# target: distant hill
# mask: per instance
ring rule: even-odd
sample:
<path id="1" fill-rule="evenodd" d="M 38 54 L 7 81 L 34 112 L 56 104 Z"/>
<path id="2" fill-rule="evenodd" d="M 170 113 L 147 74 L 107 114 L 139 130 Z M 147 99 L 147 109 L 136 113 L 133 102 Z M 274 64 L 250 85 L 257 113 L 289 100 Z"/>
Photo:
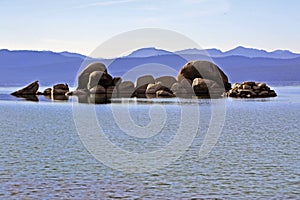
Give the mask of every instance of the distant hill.
<path id="1" fill-rule="evenodd" d="M 46 85 L 54 83 L 60 80 L 61 81 L 71 82 L 68 77 L 74 76 L 76 75 L 75 71 L 78 70 L 82 62 L 85 58 L 87 57 L 79 54 L 65 52 L 61 53 L 57 53 L 49 51 L 10 51 L 5 49 L 0 51 L 0 85 L 20 85 L 25 84 L 34 80 L 39 80 Z"/>
<path id="2" fill-rule="evenodd" d="M 134 51 L 130 54 L 127 56 L 126 57 L 134 58 L 135 56 L 135 58 L 140 57 L 150 57 L 154 56 L 169 55 L 174 53 L 161 49 L 157 49 L 153 47 L 149 47 L 151 48 L 145 48 L 139 49 L 135 51 Z"/>
<path id="3" fill-rule="evenodd" d="M 224 52 L 221 51 L 217 49 L 208 49 L 204 50 L 198 49 L 188 49 L 180 51 L 174 52 L 181 55 L 199 54 L 208 55 L 212 57 L 219 57 L 238 56 L 242 56 L 252 58 L 265 58 L 286 59 L 290 59 L 300 57 L 300 54 L 298 54 L 291 52 L 287 50 L 278 50 L 270 52 L 268 52 L 264 50 L 260 50 L 251 48 L 247 48 L 239 46 L 231 50 Z"/>
<path id="4" fill-rule="evenodd" d="M 137 66 L 148 64 L 149 70 L 145 70 L 145 74 L 155 73 L 152 66 L 156 63 L 170 67 L 175 70 L 174 76 L 186 62 L 190 60 L 212 60 L 225 71 L 231 82 L 238 82 L 248 80 L 264 81 L 268 82 L 287 81 L 300 81 L 300 55 L 287 51 L 280 50 L 272 52 L 268 52 L 261 50 L 255 50 L 240 47 L 227 52 L 223 52 L 217 49 L 208 49 L 207 51 L 213 58 L 208 57 L 203 54 L 204 50 L 190 49 L 174 53 L 159 49 L 151 48 L 140 49 L 126 56 L 112 60 L 106 59 L 92 59 L 80 54 L 65 52 L 58 53 L 49 51 L 18 51 L 0 50 L 0 85 L 21 86 L 38 79 L 42 85 L 52 85 L 56 83 L 67 83 L 73 86 L 77 73 L 86 58 L 90 62 L 99 61 L 105 63 L 108 67 L 109 73 L 115 76 L 120 76 Z M 270 56 L 268 57 L 258 57 L 260 56 Z M 162 70 L 160 73 L 164 73 Z"/>

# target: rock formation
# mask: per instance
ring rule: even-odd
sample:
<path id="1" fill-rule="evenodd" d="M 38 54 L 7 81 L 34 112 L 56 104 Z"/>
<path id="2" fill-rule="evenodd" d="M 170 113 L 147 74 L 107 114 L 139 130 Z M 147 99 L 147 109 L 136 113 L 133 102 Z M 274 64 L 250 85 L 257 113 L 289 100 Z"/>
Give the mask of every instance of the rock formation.
<path id="1" fill-rule="evenodd" d="M 224 87 L 227 92 L 230 88 L 231 90 L 231 85 L 228 81 L 228 78 L 224 72 L 216 65 L 208 61 L 191 61 L 184 65 L 181 69 L 177 77 L 178 81 L 180 81 L 184 79 L 189 79 L 192 83 L 195 78 L 200 78 L 214 81 L 220 85 L 220 86 L 224 86 Z"/>
<path id="2" fill-rule="evenodd" d="M 135 86 L 134 88 L 134 83 L 130 81 L 123 81 L 125 82 L 121 82 L 117 87 L 119 97 L 124 98 L 128 98 L 132 97 L 132 96 L 134 92 Z"/>
<path id="3" fill-rule="evenodd" d="M 148 84 L 148 85 L 145 92 L 147 98 L 160 97 L 175 97 L 175 96 L 171 90 L 167 87 L 161 84 L 163 83 L 160 82 L 159 82 L 152 84 L 153 83 Z"/>
<path id="4" fill-rule="evenodd" d="M 144 98 L 146 97 L 146 91 L 148 84 L 154 84 L 155 82 L 155 81 L 152 75 L 144 75 L 146 76 L 142 76 L 137 79 L 136 84 L 135 90 L 133 96 L 133 97 Z"/>
<path id="5" fill-rule="evenodd" d="M 188 99 L 192 96 L 196 96 L 206 98 L 219 98 L 223 96 L 225 92 L 231 89 L 231 84 L 229 83 L 227 75 L 216 65 L 208 61 L 192 61 L 185 64 L 181 69 L 177 77 L 178 83 L 172 86 L 172 90 L 176 96 L 186 96 Z"/>
<path id="6" fill-rule="evenodd" d="M 155 83 L 159 83 L 157 82 L 162 83 L 160 84 L 168 88 L 171 88 L 173 84 L 177 82 L 177 81 L 174 77 L 170 76 L 161 76 L 163 77 L 159 77 L 155 79 Z"/>
<path id="7" fill-rule="evenodd" d="M 196 96 L 205 97 L 213 97 L 211 98 L 217 97 L 215 98 L 220 97 L 224 94 L 225 90 L 225 88 L 220 85 L 216 82 L 212 80 L 204 79 L 200 78 L 196 78 L 193 80 L 192 87 L 193 89 L 196 95 Z"/>
<path id="8" fill-rule="evenodd" d="M 54 85 L 51 91 L 51 94 L 54 95 L 64 95 L 69 92 L 69 88 L 67 84 L 57 84 L 55 85 Z"/>
<path id="9" fill-rule="evenodd" d="M 93 63 L 88 65 L 79 75 L 77 89 L 70 92 L 68 84 L 57 84 L 50 88 L 45 89 L 43 93 L 37 93 L 39 87 L 38 80 L 20 90 L 16 91 L 11 95 L 29 95 L 44 94 L 48 98 L 56 100 L 68 100 L 68 96 L 74 95 L 78 96 L 79 102 L 100 103 L 109 102 L 111 98 L 129 98 L 133 97 L 142 98 L 161 98 L 174 97 L 191 98 L 195 96 L 202 98 L 220 98 L 226 96 L 230 97 L 245 98 L 272 97 L 276 96 L 275 91 L 270 89 L 265 83 L 258 83 L 251 81 L 234 84 L 232 90 L 227 75 L 216 65 L 207 61 L 192 61 L 185 64 L 178 73 L 177 80 L 171 76 L 164 76 L 154 79 L 153 75 L 145 75 L 137 78 L 136 84 L 130 81 L 123 81 L 121 77 L 114 77 L 109 74 L 106 66 L 102 63 Z"/>
<path id="10" fill-rule="evenodd" d="M 34 82 L 28 85 L 23 88 L 12 93 L 10 94 L 15 96 L 22 95 L 36 95 L 38 91 L 39 87 L 39 85 L 38 81 L 34 81 Z"/>
<path id="11" fill-rule="evenodd" d="M 261 98 L 272 97 L 276 97 L 277 95 L 275 91 L 270 89 L 271 88 L 264 83 L 262 83 L 251 81 L 247 81 L 249 82 L 237 83 L 233 84 L 233 85 L 232 89 L 227 92 L 227 96 L 229 97 L 242 98 Z"/>
<path id="12" fill-rule="evenodd" d="M 103 73 L 107 73 L 107 70 L 104 64 L 102 63 L 93 63 L 91 64 L 90 64 L 79 74 L 78 79 L 78 83 L 77 90 L 84 89 L 88 89 L 88 84 L 92 85 L 90 84 L 93 84 L 88 82 L 91 82 L 90 78 L 90 74 L 97 72 Z M 92 75 L 91 77 L 92 81 L 94 80 L 94 76 L 96 75 Z"/>

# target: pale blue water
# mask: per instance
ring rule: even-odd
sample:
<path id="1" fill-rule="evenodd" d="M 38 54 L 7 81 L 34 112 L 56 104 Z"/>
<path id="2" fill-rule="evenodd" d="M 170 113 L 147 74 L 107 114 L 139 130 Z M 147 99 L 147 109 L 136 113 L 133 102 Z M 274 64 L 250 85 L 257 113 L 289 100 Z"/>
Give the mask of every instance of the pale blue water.
<path id="1" fill-rule="evenodd" d="M 1 88 L 0 114 L 0 161 L 0 199 L 93 199 L 118 198 L 137 199 L 141 198 L 150 199 L 180 199 L 203 198 L 240 199 L 300 199 L 300 159 L 299 155 L 300 147 L 300 87 L 277 87 L 278 98 L 249 100 L 235 99 L 224 99 L 226 106 L 226 120 L 220 137 L 216 145 L 207 157 L 202 159 L 198 158 L 198 152 L 206 132 L 211 114 L 211 105 L 209 100 L 196 100 L 179 103 L 175 100 L 159 100 L 148 102 L 127 102 L 132 118 L 137 124 L 144 126 L 149 123 L 149 108 L 154 105 L 165 107 L 167 119 L 162 133 L 149 139 L 133 138 L 121 132 L 114 122 L 111 104 L 96 105 L 95 109 L 99 120 L 109 139 L 122 148 L 134 152 L 146 152 L 159 149 L 172 140 L 180 122 L 180 109 L 199 108 L 201 114 L 199 131 L 190 148 L 185 154 L 168 167 L 151 172 L 132 174 L 114 170 L 98 161 L 90 154 L 83 145 L 75 127 L 72 110 L 72 103 L 58 102 L 52 102 L 45 99 L 39 102 L 30 102 L 22 100 L 18 100 L 6 94 L 13 88 Z M 125 106 L 117 101 L 114 106 Z M 81 104 L 83 107 L 92 105 Z"/>

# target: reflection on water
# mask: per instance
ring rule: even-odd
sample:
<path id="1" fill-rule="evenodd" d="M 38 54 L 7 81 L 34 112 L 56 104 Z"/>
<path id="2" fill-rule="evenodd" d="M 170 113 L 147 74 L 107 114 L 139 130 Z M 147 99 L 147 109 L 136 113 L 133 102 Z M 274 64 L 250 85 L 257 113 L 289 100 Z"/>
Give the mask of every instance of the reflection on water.
<path id="1" fill-rule="evenodd" d="M 300 191 L 300 170 L 299 147 L 300 139 L 299 135 L 300 125 L 300 87 L 289 91 L 279 92 L 279 97 L 270 99 L 268 101 L 233 99 L 226 99 L 226 119 L 222 133 L 217 144 L 209 155 L 203 159 L 199 159 L 198 152 L 208 128 L 211 116 L 209 100 L 187 99 L 119 99 L 111 100 L 115 105 L 103 104 L 95 106 L 95 112 L 103 129 L 110 141 L 123 149 L 134 152 L 142 152 L 158 150 L 171 141 L 180 123 L 181 109 L 190 108 L 200 109 L 200 122 L 199 131 L 193 143 L 189 149 L 183 156 L 168 167 L 152 172 L 148 172 L 137 174 L 129 174 L 111 169 L 95 159 L 84 147 L 77 133 L 74 122 L 71 103 L 47 103 L 53 100 L 40 97 L 40 103 L 33 103 L 16 101 L 16 97 L 1 95 L 0 108 L 0 162 L 0 199 L 162 199 L 204 199 L 209 198 L 232 199 L 299 199 Z M 149 112 L 154 104 L 163 105 L 166 112 L 167 119 L 164 128 L 161 133 L 147 139 L 134 138 L 122 132 L 115 122 L 112 112 L 112 106 L 121 107 L 128 106 L 133 121 L 142 126 L 146 126 L 150 120 Z M 91 106 L 86 104 L 97 100 L 85 98 L 77 101 L 85 102 L 80 107 L 84 108 Z M 112 160 L 118 156 L 112 155 Z"/>
<path id="2" fill-rule="evenodd" d="M 76 98 L 78 103 L 93 104 L 104 104 L 111 103 L 111 102 L 109 98 L 107 98 L 106 94 L 93 94 L 91 95 L 81 95 L 73 97 L 76 102 Z"/>
<path id="3" fill-rule="evenodd" d="M 35 95 L 14 95 L 15 97 L 24 99 L 28 101 L 35 101 L 35 102 L 39 101 L 38 97 Z"/>

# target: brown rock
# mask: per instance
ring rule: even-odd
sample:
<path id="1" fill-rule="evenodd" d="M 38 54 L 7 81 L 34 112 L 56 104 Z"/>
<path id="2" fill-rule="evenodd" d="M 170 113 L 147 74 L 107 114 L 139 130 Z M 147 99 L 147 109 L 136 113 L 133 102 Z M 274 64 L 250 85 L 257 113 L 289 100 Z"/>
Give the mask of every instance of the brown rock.
<path id="1" fill-rule="evenodd" d="M 156 97 L 158 98 L 162 97 L 163 98 L 169 98 L 176 97 L 173 93 L 165 90 L 158 90 L 156 93 Z"/>
<path id="2" fill-rule="evenodd" d="M 129 98 L 133 95 L 134 91 L 134 83 L 130 81 L 123 81 L 125 82 L 121 82 L 118 86 L 117 88 L 119 96 L 120 97 Z"/>
<path id="3" fill-rule="evenodd" d="M 259 88 L 263 88 L 266 87 L 266 84 L 264 83 L 258 83 L 256 84 Z"/>
<path id="4" fill-rule="evenodd" d="M 271 97 L 276 97 L 277 95 L 275 91 L 274 90 L 270 90 L 268 96 Z"/>
<path id="5" fill-rule="evenodd" d="M 144 75 L 146 76 L 139 77 L 137 80 L 136 84 L 136 88 L 145 87 L 145 85 L 147 85 L 151 83 L 154 84 L 155 82 L 155 81 L 153 77 L 154 76 L 148 75 Z"/>
<path id="6" fill-rule="evenodd" d="M 256 85 L 257 84 L 253 81 L 249 81 L 241 83 L 244 85 L 247 85 L 251 87 Z"/>
<path id="7" fill-rule="evenodd" d="M 77 89 L 85 89 L 87 88 L 91 73 L 96 71 L 105 72 L 107 73 L 107 70 L 104 64 L 102 63 L 93 63 L 91 64 L 90 64 L 79 74 L 78 79 L 78 85 Z"/>
<path id="8" fill-rule="evenodd" d="M 68 91 L 69 93 L 69 88 L 67 84 L 56 84 L 55 86 L 54 84 L 52 91 L 52 95 L 65 95 Z"/>
<path id="9" fill-rule="evenodd" d="M 110 86 L 107 88 L 106 89 L 107 98 L 117 98 L 118 96 L 118 94 L 117 87 L 113 86 Z"/>
<path id="10" fill-rule="evenodd" d="M 145 75 L 147 76 L 143 76 L 138 78 L 136 83 L 136 87 L 133 95 L 135 97 L 142 98 L 146 98 L 146 92 L 148 84 L 154 84 L 155 82 L 154 77 L 150 75 Z"/>
<path id="11" fill-rule="evenodd" d="M 212 96 L 213 97 L 221 97 L 224 92 L 225 92 L 224 88 L 223 88 L 218 84 L 215 81 L 211 80 L 204 79 L 200 78 L 195 78 L 192 85 L 194 91 L 196 95 L 197 96 L 208 97 Z"/>
<path id="12" fill-rule="evenodd" d="M 156 83 L 160 82 L 161 84 L 162 85 L 168 88 L 171 88 L 173 84 L 177 82 L 177 81 L 174 77 L 170 76 L 161 76 L 163 77 L 159 77 L 155 79 L 155 83 Z"/>
<path id="13" fill-rule="evenodd" d="M 248 90 L 246 89 L 251 89 L 251 86 L 247 84 L 242 84 L 242 89 Z"/>
<path id="14" fill-rule="evenodd" d="M 114 77 L 112 81 L 113 82 L 113 86 L 117 86 L 121 84 L 122 80 L 122 78 L 120 77 Z"/>
<path id="15" fill-rule="evenodd" d="M 46 96 L 50 96 L 52 92 L 52 88 L 46 88 L 43 92 L 44 95 Z"/>
<path id="16" fill-rule="evenodd" d="M 38 81 L 34 81 L 34 82 L 28 85 L 23 88 L 12 93 L 10 94 L 15 96 L 20 95 L 36 95 L 37 91 L 38 91 L 39 87 Z"/>
<path id="17" fill-rule="evenodd" d="M 106 90 L 103 86 L 99 85 L 97 85 L 95 86 L 89 90 L 91 94 L 106 94 Z"/>
<path id="18" fill-rule="evenodd" d="M 152 84 L 148 84 L 147 88 L 146 89 L 146 94 L 157 94 L 155 93 L 159 90 L 163 90 L 173 94 L 173 93 L 168 87 L 164 86 L 159 82 L 158 83 Z"/>
<path id="19" fill-rule="evenodd" d="M 74 90 L 76 91 L 66 93 L 66 95 L 70 96 L 74 95 L 79 96 L 84 96 L 89 95 L 90 91 L 86 89 L 77 89 L 79 90 Z"/>
<path id="20" fill-rule="evenodd" d="M 227 92 L 230 88 L 231 90 L 231 85 L 228 81 L 228 78 L 224 72 L 216 65 L 208 61 L 191 61 L 184 65 L 180 71 L 177 78 L 179 82 L 180 81 L 184 79 L 188 79 L 192 81 L 196 78 L 200 78 L 212 80 L 225 87 L 225 88 Z"/>
<path id="21" fill-rule="evenodd" d="M 97 71 L 93 71 L 95 72 L 91 72 L 89 76 L 89 80 L 87 86 L 88 89 L 90 89 L 96 86 L 96 85 L 100 85 L 106 88 L 113 85 L 113 80 L 111 76 L 107 72 Z"/>
<path id="22" fill-rule="evenodd" d="M 268 96 L 269 92 L 267 91 L 261 91 L 258 95 L 258 96 L 263 97 L 264 97 Z"/>
<path id="23" fill-rule="evenodd" d="M 176 95 L 178 97 L 185 97 L 187 96 L 187 92 L 186 90 L 181 83 L 174 83 L 171 88 L 171 90 L 175 96 Z"/>
<path id="24" fill-rule="evenodd" d="M 188 96 L 194 96 L 195 94 L 195 93 L 192 87 L 192 81 L 188 79 L 182 79 L 180 82 L 180 83 L 182 86 L 186 91 Z"/>

